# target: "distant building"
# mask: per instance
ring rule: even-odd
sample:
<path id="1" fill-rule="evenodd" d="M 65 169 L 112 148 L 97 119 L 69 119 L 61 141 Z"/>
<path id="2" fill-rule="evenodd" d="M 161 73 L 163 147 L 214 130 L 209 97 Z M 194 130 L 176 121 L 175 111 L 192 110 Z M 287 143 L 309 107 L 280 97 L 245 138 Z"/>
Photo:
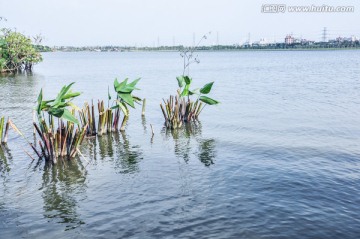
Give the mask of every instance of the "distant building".
<path id="1" fill-rule="evenodd" d="M 295 38 L 291 35 L 287 35 L 285 38 L 285 44 L 289 45 L 294 43 L 295 42 Z"/>
<path id="2" fill-rule="evenodd" d="M 335 40 L 340 43 L 345 42 L 354 42 L 358 40 L 357 37 L 353 36 L 349 37 L 340 37 L 340 36 L 335 39 Z"/>
<path id="3" fill-rule="evenodd" d="M 266 38 L 261 38 L 259 42 L 259 45 L 262 46 L 267 46 L 268 44 L 268 40 L 267 42 Z"/>

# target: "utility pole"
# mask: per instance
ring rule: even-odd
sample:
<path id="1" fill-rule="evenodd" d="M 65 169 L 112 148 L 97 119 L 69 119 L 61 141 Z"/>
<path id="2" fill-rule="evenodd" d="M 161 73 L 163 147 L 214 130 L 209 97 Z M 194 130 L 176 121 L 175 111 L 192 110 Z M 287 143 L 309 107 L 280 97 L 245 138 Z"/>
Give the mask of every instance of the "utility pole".
<path id="1" fill-rule="evenodd" d="M 158 35 L 157 42 L 157 47 L 160 47 L 160 39 Z"/>
<path id="2" fill-rule="evenodd" d="M 194 32 L 193 34 L 193 46 L 195 46 L 196 42 L 196 36 Z"/>
<path id="3" fill-rule="evenodd" d="M 219 32 L 217 32 L 217 46 L 219 46 Z"/>

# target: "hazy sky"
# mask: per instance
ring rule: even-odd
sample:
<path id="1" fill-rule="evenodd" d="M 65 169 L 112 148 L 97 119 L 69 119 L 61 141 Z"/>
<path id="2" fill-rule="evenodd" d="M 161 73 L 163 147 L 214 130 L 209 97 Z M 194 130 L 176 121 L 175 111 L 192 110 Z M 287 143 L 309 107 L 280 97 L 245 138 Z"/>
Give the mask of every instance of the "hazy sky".
<path id="1" fill-rule="evenodd" d="M 270 41 L 282 41 L 286 34 L 292 33 L 296 36 L 314 40 L 320 40 L 323 28 L 327 27 L 328 37 L 355 35 L 360 37 L 360 1 L 356 0 L 260 0 L 154 0 L 50 0 L 0 0 L 0 16 L 4 16 L 8 21 L 0 24 L 12 27 L 27 35 L 34 35 L 40 33 L 46 38 L 44 44 L 52 46 L 57 45 L 118 45 L 157 46 L 158 42 L 163 45 L 184 44 L 192 44 L 194 35 L 197 40 L 206 32 L 211 31 L 211 36 L 204 44 L 214 44 L 217 40 L 217 34 L 220 44 L 232 44 L 244 42 L 250 36 L 251 41 L 256 41 L 263 37 Z M 292 13 L 288 12 L 275 14 L 267 13 L 261 13 L 261 5 L 270 3 L 293 5 L 307 5 L 354 6 L 356 10 L 352 13 Z"/>

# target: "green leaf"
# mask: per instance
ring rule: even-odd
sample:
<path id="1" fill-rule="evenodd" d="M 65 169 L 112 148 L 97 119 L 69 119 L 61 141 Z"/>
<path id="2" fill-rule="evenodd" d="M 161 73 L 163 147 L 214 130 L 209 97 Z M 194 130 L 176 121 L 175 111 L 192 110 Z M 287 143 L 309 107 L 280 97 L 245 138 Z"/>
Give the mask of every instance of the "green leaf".
<path id="1" fill-rule="evenodd" d="M 117 79 L 118 78 L 115 78 L 114 83 L 114 89 L 116 89 L 119 85 L 120 84 Z"/>
<path id="2" fill-rule="evenodd" d="M 66 105 L 69 106 L 74 109 L 78 111 L 82 110 L 77 106 L 71 102 L 67 102 Z"/>
<path id="3" fill-rule="evenodd" d="M 211 90 L 214 83 L 215 82 L 210 82 L 212 83 L 209 83 L 205 85 L 200 89 L 200 93 L 204 94 L 208 94 Z"/>
<path id="4" fill-rule="evenodd" d="M 178 82 L 179 87 L 182 88 L 185 83 L 184 77 L 183 76 L 180 76 L 176 77 L 176 78 Z"/>
<path id="5" fill-rule="evenodd" d="M 192 81 L 192 79 L 190 77 L 186 76 L 184 76 L 185 83 L 188 85 L 190 85 Z"/>
<path id="6" fill-rule="evenodd" d="M 200 96 L 199 100 L 200 98 L 200 102 L 201 101 L 209 105 L 214 105 L 219 103 L 219 102 L 206 96 Z"/>
<path id="7" fill-rule="evenodd" d="M 41 90 L 38 97 L 37 102 L 38 102 L 37 109 L 37 113 L 40 114 L 41 113 L 41 109 L 42 97 L 42 88 Z"/>
<path id="8" fill-rule="evenodd" d="M 123 100 L 126 103 L 133 108 L 135 108 L 134 103 L 133 97 L 130 94 L 118 93 L 119 98 Z"/>
<path id="9" fill-rule="evenodd" d="M 64 109 L 58 108 L 50 108 L 48 112 L 49 114 L 59 118 L 62 117 L 63 113 L 64 113 Z"/>
<path id="10" fill-rule="evenodd" d="M 141 78 L 139 78 L 137 79 L 132 82 L 128 84 L 128 86 L 135 87 L 135 86 Z"/>
<path id="11" fill-rule="evenodd" d="M 61 102 L 65 100 L 63 98 L 64 96 L 68 91 L 70 88 L 75 82 L 73 82 L 71 83 L 67 86 L 65 84 L 64 88 L 63 86 L 60 92 L 57 96 L 55 100 L 52 105 L 55 107 Z"/>
<path id="12" fill-rule="evenodd" d="M 119 84 L 114 83 L 115 91 L 118 93 L 131 93 L 134 89 L 139 90 L 135 86 L 140 79 L 141 78 L 139 78 L 128 84 L 127 85 L 127 80 L 129 79 L 126 79 L 122 82 Z"/>
<path id="13" fill-rule="evenodd" d="M 75 82 L 70 83 L 67 87 L 66 85 L 61 89 L 60 93 L 59 93 L 57 98 L 61 98 L 60 99 L 68 92 L 71 87 Z"/>
<path id="14" fill-rule="evenodd" d="M 137 102 L 141 102 L 142 100 L 142 99 L 136 96 L 132 95 L 134 101 Z"/>
<path id="15" fill-rule="evenodd" d="M 63 96 L 62 99 L 63 100 L 64 100 L 77 97 L 78 96 L 82 94 L 79 92 L 69 92 L 69 93 Z"/>
<path id="16" fill-rule="evenodd" d="M 66 109 L 65 108 L 61 117 L 62 118 L 66 120 L 75 124 L 79 124 L 78 120 L 73 116 L 69 110 Z"/>
<path id="17" fill-rule="evenodd" d="M 119 105 L 117 104 L 115 105 L 110 108 L 112 110 L 120 108 L 119 107 Z"/>
<path id="18" fill-rule="evenodd" d="M 51 106 L 48 105 L 46 101 L 42 101 L 40 107 L 40 113 L 42 110 L 46 110 Z"/>
<path id="19" fill-rule="evenodd" d="M 127 86 L 119 87 L 116 88 L 116 92 L 121 93 L 130 93 L 128 94 L 132 93 L 132 91 L 136 89 L 137 90 L 139 89 L 132 86 L 126 85 Z"/>
<path id="20" fill-rule="evenodd" d="M 188 96 L 189 94 L 189 89 L 190 85 L 186 84 L 188 85 L 185 85 L 185 87 L 181 94 L 181 96 Z"/>
<path id="21" fill-rule="evenodd" d="M 118 100 L 116 100 L 116 105 L 111 107 L 111 109 L 116 109 L 120 108 L 123 112 L 125 116 L 128 116 L 128 110 L 126 106 L 123 102 L 121 102 Z"/>
<path id="22" fill-rule="evenodd" d="M 116 89 L 119 88 L 120 89 L 126 86 L 128 79 L 127 77 L 125 80 L 124 80 L 120 83 L 118 83 L 118 84 L 115 88 L 116 92 L 117 90 Z"/>
<path id="23" fill-rule="evenodd" d="M 0 38 L 0 46 L 6 45 L 6 40 L 2 38 Z"/>
<path id="24" fill-rule="evenodd" d="M 121 102 L 117 101 L 118 103 L 117 104 L 123 112 L 125 116 L 128 116 L 128 110 L 125 104 Z"/>
<path id="25" fill-rule="evenodd" d="M 199 94 L 198 90 L 200 89 L 195 89 L 193 90 L 189 90 L 189 95 Z"/>

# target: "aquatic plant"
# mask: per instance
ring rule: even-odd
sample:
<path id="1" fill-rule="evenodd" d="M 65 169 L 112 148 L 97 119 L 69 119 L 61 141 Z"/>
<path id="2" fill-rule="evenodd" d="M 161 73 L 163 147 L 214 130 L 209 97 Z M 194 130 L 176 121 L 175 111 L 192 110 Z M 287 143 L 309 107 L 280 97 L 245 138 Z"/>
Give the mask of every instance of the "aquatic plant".
<path id="1" fill-rule="evenodd" d="M 76 156 L 79 151 L 78 147 L 83 141 L 88 125 L 80 127 L 78 121 L 75 116 L 75 111 L 80 109 L 70 101 L 81 94 L 78 92 L 72 92 L 70 89 L 74 83 L 72 83 L 63 87 L 55 99 L 49 100 L 43 100 L 43 94 L 41 90 L 37 100 L 36 112 L 38 122 L 34 122 L 35 131 L 40 136 L 39 144 L 40 150 L 33 147 L 34 151 L 39 157 L 55 163 L 59 157 L 63 157 L 72 158 Z M 48 122 L 45 121 L 46 113 L 48 117 Z M 71 111 L 67 108 L 71 107 Z M 58 121 L 56 123 L 54 118 Z"/>
<path id="2" fill-rule="evenodd" d="M 5 118 L 4 116 L 0 118 L 0 143 L 2 144 L 6 144 L 7 142 L 8 132 L 10 123 L 10 119 L 9 118 L 7 122 L 6 123 L 5 125 Z"/>
<path id="3" fill-rule="evenodd" d="M 117 95 L 115 102 L 115 104 L 111 109 L 116 110 L 115 117 L 116 120 L 119 120 L 120 109 L 124 114 L 124 117 L 122 121 L 120 131 L 125 131 L 125 127 L 128 120 L 130 111 L 129 112 L 128 106 L 135 108 L 135 103 L 138 103 L 142 101 L 139 97 L 133 95 L 132 92 L 135 90 L 139 90 L 136 86 L 136 85 L 140 79 L 141 78 L 139 78 L 135 80 L 130 83 L 126 83 L 128 82 L 128 78 L 126 78 L 126 79 L 119 83 L 117 79 L 115 79 L 114 84 L 114 89 Z M 144 107 L 143 109 L 143 113 L 145 111 Z M 109 97 L 110 99 L 110 95 L 109 93 Z"/>
<path id="4" fill-rule="evenodd" d="M 101 135 L 109 133 L 118 131 L 119 127 L 120 117 L 120 113 L 123 112 L 124 116 L 120 127 L 120 131 L 124 131 L 127 121 L 129 117 L 129 110 L 128 106 L 135 108 L 135 103 L 139 103 L 141 99 L 131 94 L 135 90 L 139 89 L 135 87 L 138 82 L 140 78 L 135 80 L 131 83 L 127 83 L 128 79 L 127 78 L 121 82 L 115 79 L 114 84 L 114 89 L 116 93 L 116 99 L 112 103 L 112 107 L 110 107 L 110 103 L 112 98 L 108 88 L 108 103 L 106 108 L 104 100 L 98 100 L 97 106 L 98 112 L 98 116 L 97 127 L 96 129 L 95 112 L 95 108 L 93 102 L 91 103 L 91 107 L 86 101 L 83 108 L 79 112 L 80 121 L 83 126 L 88 125 L 86 133 L 87 136 Z M 144 98 L 143 103 L 142 115 L 146 114 L 145 113 L 145 104 L 146 102 Z"/>
<path id="5" fill-rule="evenodd" d="M 181 54 L 184 60 L 183 71 L 183 75 L 176 77 L 178 84 L 179 88 L 176 96 L 170 96 L 168 100 L 163 99 L 164 105 L 161 102 L 160 106 L 165 120 L 165 127 L 173 129 L 180 128 L 184 123 L 197 120 L 200 114 L 206 105 L 215 105 L 219 103 L 218 101 L 211 98 L 207 96 L 210 92 L 213 86 L 214 82 L 206 83 L 202 88 L 192 90 L 190 89 L 193 79 L 189 76 L 190 66 L 193 63 L 200 63 L 198 57 L 193 55 L 196 49 L 199 45 L 203 39 L 207 39 L 207 35 L 204 35 L 199 42 L 197 46 L 186 48 Z M 192 96 L 197 96 L 197 99 L 194 101 L 190 100 Z M 187 76 L 185 74 L 187 70 Z"/>
<path id="6" fill-rule="evenodd" d="M 82 127 L 88 126 L 86 132 L 86 136 L 95 136 L 97 133 L 95 118 L 95 110 L 94 105 L 92 100 L 91 106 L 87 103 L 89 102 L 85 102 L 83 107 L 79 112 L 80 124 L 81 122 Z"/>

